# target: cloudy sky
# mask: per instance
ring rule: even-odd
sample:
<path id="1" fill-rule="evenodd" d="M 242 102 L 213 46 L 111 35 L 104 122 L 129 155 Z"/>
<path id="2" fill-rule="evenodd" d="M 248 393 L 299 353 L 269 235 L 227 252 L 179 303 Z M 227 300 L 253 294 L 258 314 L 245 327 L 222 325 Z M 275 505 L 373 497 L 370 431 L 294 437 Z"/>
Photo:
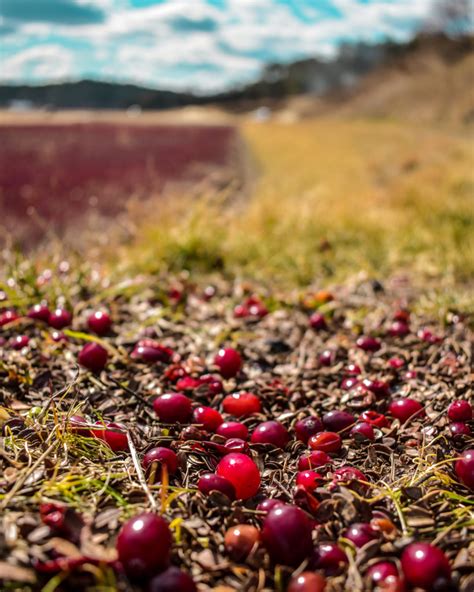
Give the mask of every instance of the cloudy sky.
<path id="1" fill-rule="evenodd" d="M 213 91 L 251 80 L 257 76 L 263 64 L 269 61 L 290 61 L 297 58 L 315 55 L 331 56 L 340 40 L 375 40 L 388 36 L 400 39 L 408 38 L 427 15 L 434 0 L 0 0 L 0 78 L 4 81 L 34 83 L 62 79 L 90 78 L 133 82 L 155 87 L 196 90 L 200 92 Z"/>

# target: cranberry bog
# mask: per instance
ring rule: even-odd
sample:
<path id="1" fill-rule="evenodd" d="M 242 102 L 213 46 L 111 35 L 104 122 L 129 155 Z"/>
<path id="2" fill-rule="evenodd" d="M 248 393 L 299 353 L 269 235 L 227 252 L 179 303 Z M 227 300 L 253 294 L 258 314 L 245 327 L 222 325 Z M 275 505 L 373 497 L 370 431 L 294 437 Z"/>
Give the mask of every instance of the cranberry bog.
<path id="1" fill-rule="evenodd" d="M 31 243 L 43 237 L 46 229 L 60 233 L 71 226 L 72 220 L 75 226 L 90 213 L 111 218 L 124 211 L 127 201 L 132 197 L 142 199 L 158 195 L 173 182 L 187 186 L 201 181 L 215 170 L 226 171 L 229 176 L 236 175 L 236 135 L 233 127 L 222 125 L 167 125 L 163 124 L 137 125 L 132 123 L 96 122 L 87 123 L 21 124 L 10 123 L 0 126 L 0 210 L 4 226 L 18 239 L 20 228 L 27 228 L 21 237 Z"/>

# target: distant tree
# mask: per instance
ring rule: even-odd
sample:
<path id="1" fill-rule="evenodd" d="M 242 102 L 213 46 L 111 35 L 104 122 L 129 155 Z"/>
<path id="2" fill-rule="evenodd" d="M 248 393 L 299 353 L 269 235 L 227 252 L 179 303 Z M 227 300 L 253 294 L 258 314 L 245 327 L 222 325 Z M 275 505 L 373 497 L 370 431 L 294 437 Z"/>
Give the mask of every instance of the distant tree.
<path id="1" fill-rule="evenodd" d="M 474 27 L 474 0 L 436 0 L 434 4 L 432 13 L 424 27 L 428 32 L 444 33 L 450 36 L 460 37 L 465 35 L 472 34 Z"/>

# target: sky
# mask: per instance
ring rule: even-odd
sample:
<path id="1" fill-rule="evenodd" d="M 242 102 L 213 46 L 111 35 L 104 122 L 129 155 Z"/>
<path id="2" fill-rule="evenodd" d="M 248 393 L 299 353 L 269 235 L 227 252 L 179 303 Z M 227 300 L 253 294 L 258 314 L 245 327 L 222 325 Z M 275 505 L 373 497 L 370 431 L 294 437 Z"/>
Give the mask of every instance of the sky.
<path id="1" fill-rule="evenodd" d="M 0 78 L 2 82 L 30 83 L 87 78 L 135 83 L 152 87 L 176 90 L 192 90 L 199 93 L 214 92 L 251 81 L 257 77 L 264 64 L 270 62 L 287 62 L 304 57 L 317 56 L 331 57 L 342 41 L 375 41 L 388 37 L 400 40 L 408 39 L 426 18 L 435 0 L 0 0 Z"/>

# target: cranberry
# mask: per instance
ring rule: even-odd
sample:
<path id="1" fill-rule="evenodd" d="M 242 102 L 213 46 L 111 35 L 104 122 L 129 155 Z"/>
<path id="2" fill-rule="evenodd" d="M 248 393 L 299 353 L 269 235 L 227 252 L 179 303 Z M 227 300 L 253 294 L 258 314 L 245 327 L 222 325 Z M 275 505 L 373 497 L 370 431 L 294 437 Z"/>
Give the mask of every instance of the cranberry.
<path id="1" fill-rule="evenodd" d="M 384 381 L 378 380 L 364 379 L 362 383 L 366 389 L 373 393 L 377 396 L 386 396 L 390 394 L 390 387 L 388 383 Z"/>
<path id="2" fill-rule="evenodd" d="M 48 322 L 50 317 L 51 313 L 49 309 L 45 304 L 37 303 L 30 308 L 27 314 L 28 317 L 35 320 L 39 320 L 44 322 Z"/>
<path id="3" fill-rule="evenodd" d="M 292 578 L 287 589 L 287 592 L 324 592 L 326 585 L 326 580 L 322 575 L 315 573 L 306 571 Z"/>
<path id="4" fill-rule="evenodd" d="M 360 375 L 362 371 L 359 365 L 351 363 L 345 368 L 345 373 L 350 376 L 355 376 Z"/>
<path id="5" fill-rule="evenodd" d="M 316 312 L 310 316 L 309 322 L 311 327 L 316 330 L 323 330 L 327 329 L 327 323 L 325 318 L 323 314 Z"/>
<path id="6" fill-rule="evenodd" d="M 391 402 L 388 407 L 388 411 L 391 416 L 397 419 L 402 423 L 404 423 L 409 419 L 413 417 L 420 418 L 426 416 L 423 407 L 419 402 L 409 398 L 404 399 L 396 399 Z"/>
<path id="7" fill-rule="evenodd" d="M 28 336 L 24 335 L 20 335 L 13 337 L 9 342 L 11 348 L 18 351 L 28 346 L 29 342 L 30 341 Z"/>
<path id="8" fill-rule="evenodd" d="M 340 483 L 350 488 L 351 483 L 354 482 L 361 483 L 366 490 L 369 487 L 364 483 L 368 482 L 368 478 L 358 469 L 350 466 L 344 466 L 335 470 L 333 474 L 333 483 Z"/>
<path id="9" fill-rule="evenodd" d="M 313 561 L 315 569 L 321 569 L 328 575 L 335 575 L 341 572 L 342 570 L 348 562 L 346 553 L 335 543 L 321 543 L 315 550 Z"/>
<path id="10" fill-rule="evenodd" d="M 355 442 L 359 442 L 362 443 L 368 441 L 375 441 L 375 433 L 373 428 L 371 424 L 367 422 L 359 422 L 355 424 L 350 433 Z"/>
<path id="11" fill-rule="evenodd" d="M 450 579 L 451 571 L 449 561 L 443 552 L 438 548 L 427 543 L 412 543 L 405 548 L 402 554 L 401 563 L 404 575 L 407 582 L 410 586 L 426 589 L 431 589 L 436 580 L 441 577 Z"/>
<path id="12" fill-rule="evenodd" d="M 306 444 L 308 442 L 309 438 L 319 432 L 323 431 L 323 425 L 320 419 L 314 416 L 309 416 L 296 422 L 295 427 L 295 432 L 298 439 L 299 440 Z"/>
<path id="13" fill-rule="evenodd" d="M 474 490 L 474 449 L 470 449 L 463 452 L 460 459 L 456 461 L 455 467 L 455 471 L 458 478 L 468 489 Z"/>
<path id="14" fill-rule="evenodd" d="M 199 380 L 199 387 L 206 385 L 209 394 L 214 395 L 219 394 L 223 392 L 223 385 L 221 379 L 211 374 L 206 374 L 201 376 L 198 380 Z"/>
<path id="15" fill-rule="evenodd" d="M 423 329 L 418 332 L 418 336 L 421 340 L 431 344 L 436 344 L 441 342 L 442 338 L 441 337 L 434 334 L 433 333 L 433 332 L 428 329 Z"/>
<path id="16" fill-rule="evenodd" d="M 135 346 L 131 354 L 132 359 L 134 359 L 149 363 L 159 362 L 166 363 L 170 362 L 174 353 L 172 349 L 162 345 L 151 339 L 141 339 Z"/>
<path id="17" fill-rule="evenodd" d="M 161 517 L 151 513 L 142 513 L 128 520 L 122 527 L 118 535 L 116 545 L 119 559 L 129 577 L 139 579 L 149 577 L 168 566 L 172 537 L 167 521 Z"/>
<path id="18" fill-rule="evenodd" d="M 398 357 L 393 357 L 388 360 L 388 364 L 391 369 L 397 370 L 401 368 L 405 365 L 405 361 L 402 358 Z"/>
<path id="19" fill-rule="evenodd" d="M 102 429 L 92 430 L 91 433 L 96 437 L 106 442 L 108 445 L 114 452 L 125 451 L 129 450 L 128 440 L 125 426 L 117 423 L 111 422 L 110 423 L 96 422 L 96 424 L 102 426 Z"/>
<path id="20" fill-rule="evenodd" d="M 327 349 L 322 352 L 319 357 L 319 361 L 322 366 L 329 367 L 335 362 L 337 353 L 333 350 Z"/>
<path id="21" fill-rule="evenodd" d="M 410 318 L 410 311 L 409 311 L 405 309 L 400 309 L 395 311 L 393 315 L 393 319 L 396 321 L 402 321 L 406 323 L 408 323 Z"/>
<path id="22" fill-rule="evenodd" d="M 310 554 L 313 548 L 312 539 L 312 522 L 306 514 L 300 508 L 290 505 L 278 505 L 268 512 L 263 524 L 261 535 L 262 541 L 266 548 L 271 558 L 274 562 L 286 565 L 297 566 Z"/>
<path id="23" fill-rule="evenodd" d="M 410 328 L 408 324 L 404 321 L 396 320 L 390 325 L 388 332 L 390 336 L 395 337 L 403 337 L 409 334 Z"/>
<path id="24" fill-rule="evenodd" d="M 350 526 L 346 530 L 343 535 L 343 537 L 351 541 L 357 548 L 361 548 L 369 542 L 377 538 L 378 538 L 378 533 L 374 530 L 370 524 L 366 523 L 355 523 Z"/>
<path id="25" fill-rule="evenodd" d="M 380 341 L 376 338 L 369 336 L 360 336 L 356 341 L 356 346 L 364 351 L 369 352 L 374 352 L 378 351 L 381 347 Z"/>
<path id="26" fill-rule="evenodd" d="M 107 362 L 108 356 L 107 350 L 98 343 L 91 342 L 85 345 L 80 352 L 78 358 L 79 364 L 91 371 L 97 373 L 104 369 Z"/>
<path id="27" fill-rule="evenodd" d="M 468 401 L 462 400 L 456 400 L 451 403 L 448 408 L 448 417 L 450 421 L 457 422 L 463 422 L 472 420 L 472 407 Z"/>
<path id="28" fill-rule="evenodd" d="M 2 327 L 20 318 L 20 317 L 15 311 L 11 310 L 7 310 L 1 313 L 0 314 L 0 327 Z"/>
<path id="29" fill-rule="evenodd" d="M 372 410 L 365 410 L 361 415 L 359 419 L 362 421 L 372 425 L 378 428 L 389 427 L 390 423 L 384 415 Z"/>
<path id="30" fill-rule="evenodd" d="M 224 538 L 224 545 L 227 552 L 234 561 L 240 562 L 246 559 L 252 550 L 258 543 L 260 534 L 258 529 L 251 525 L 243 524 L 239 524 L 228 529 Z"/>
<path id="31" fill-rule="evenodd" d="M 248 455 L 250 454 L 250 448 L 248 444 L 245 440 L 241 440 L 240 438 L 231 438 L 226 441 L 224 446 L 225 454 L 232 452 L 237 452 Z"/>
<path id="32" fill-rule="evenodd" d="M 256 427 L 251 437 L 251 442 L 255 444 L 271 444 L 278 448 L 284 449 L 289 441 L 289 435 L 287 429 L 280 423 L 276 421 L 268 421 L 260 424 Z"/>
<path id="33" fill-rule="evenodd" d="M 337 433 L 324 431 L 314 435 L 309 439 L 308 444 L 312 449 L 322 451 L 327 453 L 330 452 L 337 452 L 341 449 L 342 445 L 341 437 Z"/>
<path id="34" fill-rule="evenodd" d="M 83 417 L 78 415 L 74 415 L 69 418 L 69 422 L 68 427 L 70 431 L 84 437 L 88 437 L 91 436 L 91 432 L 89 428 L 83 426 L 87 425 L 87 420 Z"/>
<path id="35" fill-rule="evenodd" d="M 217 429 L 216 433 L 228 439 L 233 438 L 238 438 L 245 441 L 248 437 L 248 428 L 242 422 L 238 422 L 228 421 L 220 424 Z"/>
<path id="36" fill-rule="evenodd" d="M 112 322 L 110 317 L 108 313 L 103 311 L 96 311 L 89 316 L 87 321 L 89 329 L 95 333 L 100 336 L 106 335 L 110 330 Z"/>
<path id="37" fill-rule="evenodd" d="M 149 450 L 144 456 L 142 461 L 142 465 L 145 471 L 151 470 L 154 463 L 158 465 L 166 465 L 169 474 L 171 475 L 175 474 L 178 469 L 179 463 L 176 453 L 171 449 L 163 447 L 156 447 Z M 161 477 L 161 470 L 157 468 L 155 475 L 155 481 Z"/>
<path id="38" fill-rule="evenodd" d="M 218 427 L 223 423 L 223 419 L 220 413 L 216 410 L 210 407 L 203 406 L 199 406 L 194 410 L 193 414 L 194 422 L 202 425 L 204 429 L 210 432 L 215 432 Z"/>
<path id="39" fill-rule="evenodd" d="M 148 592 L 197 592 L 197 588 L 191 576 L 174 566 L 172 566 L 153 578 L 151 580 L 148 587 Z"/>
<path id="40" fill-rule="evenodd" d="M 462 422 L 454 422 L 449 425 L 449 430 L 452 437 L 455 437 L 463 435 L 469 435 L 472 433 L 470 427 L 466 424 Z"/>
<path id="41" fill-rule="evenodd" d="M 228 395 L 223 399 L 223 408 L 225 412 L 238 417 L 242 417 L 261 412 L 261 405 L 260 400 L 255 394 L 245 392 Z"/>
<path id="42" fill-rule="evenodd" d="M 266 498 L 260 502 L 257 506 L 257 510 L 261 512 L 268 512 L 275 507 L 279 505 L 285 505 L 285 503 L 280 500 L 271 498 Z"/>
<path id="43" fill-rule="evenodd" d="M 71 324 L 72 320 L 72 314 L 67 310 L 63 308 L 57 308 L 50 313 L 48 321 L 49 325 L 54 328 L 59 330 Z"/>
<path id="44" fill-rule="evenodd" d="M 322 420 L 324 426 L 328 431 L 337 432 L 342 432 L 347 430 L 351 426 L 356 422 L 355 417 L 351 413 L 343 411 L 333 410 L 323 415 Z"/>
<path id="45" fill-rule="evenodd" d="M 398 571 L 395 565 L 391 562 L 386 561 L 382 561 L 373 565 L 368 569 L 367 574 L 368 578 L 376 585 L 383 583 L 389 576 L 399 576 Z"/>
<path id="46" fill-rule="evenodd" d="M 252 497 L 257 493 L 260 486 L 260 472 L 254 461 L 245 454 L 237 453 L 230 453 L 222 458 L 218 465 L 216 470 L 217 474 L 229 480 L 234 485 L 237 499 L 246 499 Z"/>
<path id="47" fill-rule="evenodd" d="M 236 496 L 235 486 L 226 478 L 220 475 L 211 473 L 205 473 L 199 478 L 198 487 L 199 491 L 205 495 L 209 495 L 213 491 L 217 491 L 227 496 L 230 500 L 234 500 Z"/>
<path id="48" fill-rule="evenodd" d="M 308 491 L 312 492 L 323 484 L 323 476 L 319 473 L 313 470 L 307 470 L 298 472 L 296 478 L 296 485 L 300 485 L 304 487 Z"/>
<path id="49" fill-rule="evenodd" d="M 186 396 L 180 393 L 171 393 L 158 396 L 153 403 L 154 410 L 161 422 L 168 423 L 185 423 L 190 419 L 192 411 L 191 402 Z"/>
<path id="50" fill-rule="evenodd" d="M 51 333 L 51 337 L 53 341 L 57 343 L 62 342 L 66 342 L 68 341 L 68 337 L 63 333 L 59 331 L 54 331 Z"/>
<path id="51" fill-rule="evenodd" d="M 358 379 L 352 376 L 351 376 L 343 378 L 341 384 L 341 389 L 347 391 L 348 391 L 358 386 L 360 383 Z"/>
<path id="52" fill-rule="evenodd" d="M 318 468 L 331 463 L 332 461 L 331 456 L 330 458 L 326 452 L 315 450 L 301 456 L 298 461 L 298 471 L 304 471 L 309 469 Z"/>
<path id="53" fill-rule="evenodd" d="M 204 288 L 202 296 L 205 301 L 209 301 L 216 295 L 217 291 L 216 287 L 212 285 L 209 285 Z"/>
<path id="54" fill-rule="evenodd" d="M 234 348 L 223 348 L 219 350 L 214 359 L 214 363 L 219 369 L 222 376 L 227 379 L 235 377 L 238 374 L 242 367 L 242 359 L 239 353 Z"/>

